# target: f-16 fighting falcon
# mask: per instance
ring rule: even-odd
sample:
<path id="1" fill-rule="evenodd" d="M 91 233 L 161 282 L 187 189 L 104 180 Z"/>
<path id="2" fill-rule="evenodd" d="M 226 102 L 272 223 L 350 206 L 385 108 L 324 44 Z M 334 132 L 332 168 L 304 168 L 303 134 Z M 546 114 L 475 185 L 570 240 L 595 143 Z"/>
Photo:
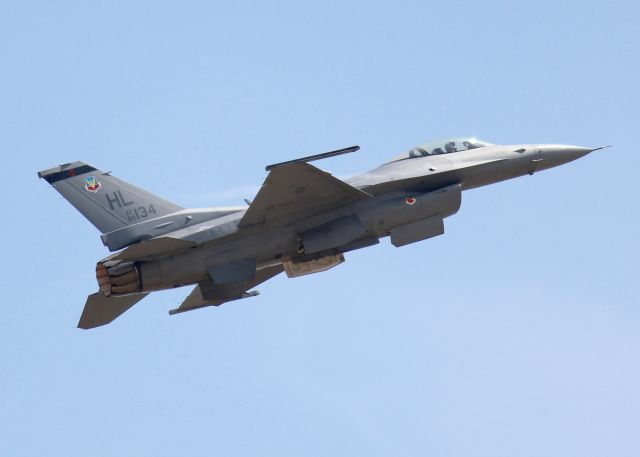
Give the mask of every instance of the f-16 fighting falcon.
<path id="1" fill-rule="evenodd" d="M 185 286 L 195 286 L 183 303 L 168 313 L 180 313 L 257 295 L 253 288 L 284 271 L 289 278 L 324 271 L 344 262 L 344 253 L 377 244 L 381 238 L 389 236 L 392 245 L 399 247 L 444 234 L 444 218 L 456 213 L 460 207 L 462 191 L 537 172 L 567 163 L 602 148 L 595 148 L 548 144 L 496 145 L 473 138 L 451 138 L 418 146 L 375 169 L 342 181 L 307 162 L 357 151 L 356 146 L 267 166 L 268 176 L 250 206 L 185 209 L 82 162 L 67 163 L 38 173 L 93 224 L 102 234 L 102 242 L 113 254 L 99 261 L 95 267 L 99 290 L 88 297 L 78 325 L 82 329 L 94 328 L 111 322 L 151 292 Z"/>

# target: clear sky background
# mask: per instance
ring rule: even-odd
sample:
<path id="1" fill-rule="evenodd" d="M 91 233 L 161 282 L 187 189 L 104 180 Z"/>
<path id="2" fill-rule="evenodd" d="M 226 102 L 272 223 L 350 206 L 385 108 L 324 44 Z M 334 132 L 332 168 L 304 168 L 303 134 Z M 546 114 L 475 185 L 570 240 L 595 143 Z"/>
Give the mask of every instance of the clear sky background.
<path id="1" fill-rule="evenodd" d="M 0 9 L 0 132 L 3 258 L 0 268 L 3 310 L 0 319 L 0 456 L 142 456 L 208 455 L 237 456 L 640 456 L 640 314 L 638 292 L 638 184 L 640 128 L 640 4 L 636 1 L 446 1 L 406 2 L 44 2 L 2 2 Z M 550 171 L 464 193 L 461 211 L 446 221 L 446 235 L 398 250 L 387 243 L 348 255 L 347 263 L 327 273 L 296 279 L 278 278 L 261 286 L 261 297 L 171 317 L 166 314 L 188 294 L 188 289 L 153 294 L 111 325 L 88 332 L 75 329 L 86 296 L 96 290 L 94 263 L 107 254 L 94 228 L 35 174 L 38 170 L 80 159 L 185 206 L 236 205 L 253 196 L 265 176 L 264 165 L 357 143 L 362 151 L 318 164 L 340 177 L 370 168 L 424 141 L 450 135 L 474 135 L 495 143 L 557 143 L 614 147 Z"/>

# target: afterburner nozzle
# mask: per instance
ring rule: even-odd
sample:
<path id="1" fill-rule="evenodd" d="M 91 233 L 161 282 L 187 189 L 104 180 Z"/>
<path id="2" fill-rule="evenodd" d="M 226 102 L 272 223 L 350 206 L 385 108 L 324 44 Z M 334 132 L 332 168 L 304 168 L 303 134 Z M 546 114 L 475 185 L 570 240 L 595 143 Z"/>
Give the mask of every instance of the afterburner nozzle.
<path id="1" fill-rule="evenodd" d="M 141 284 L 138 269 L 134 262 L 126 261 L 108 261 L 106 262 L 99 262 L 96 266 L 96 277 L 102 294 L 108 297 L 112 295 L 117 296 L 141 292 Z"/>

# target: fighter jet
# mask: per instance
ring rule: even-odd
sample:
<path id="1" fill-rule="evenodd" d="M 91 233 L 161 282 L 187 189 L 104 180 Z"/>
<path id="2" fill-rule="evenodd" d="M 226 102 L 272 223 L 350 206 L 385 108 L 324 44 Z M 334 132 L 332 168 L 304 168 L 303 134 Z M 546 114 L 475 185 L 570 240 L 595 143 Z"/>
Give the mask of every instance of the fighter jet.
<path id="1" fill-rule="evenodd" d="M 418 146 L 371 170 L 346 180 L 338 179 L 308 162 L 357 151 L 356 146 L 266 166 L 268 175 L 253 201 L 246 206 L 186 209 L 79 161 L 40 171 L 37 175 L 49 183 L 100 231 L 102 242 L 113 254 L 97 262 L 96 273 L 99 290 L 88 297 L 77 327 L 89 329 L 110 323 L 151 292 L 185 286 L 195 286 L 183 303 L 168 313 L 176 314 L 258 295 L 253 288 L 283 272 L 290 278 L 325 271 L 342 263 L 347 252 L 378 244 L 381 238 L 389 236 L 392 245 L 399 247 L 444 234 L 444 219 L 459 211 L 463 191 L 534 173 L 570 162 L 601 148 L 546 144 L 495 145 L 475 138 L 450 138 Z"/>

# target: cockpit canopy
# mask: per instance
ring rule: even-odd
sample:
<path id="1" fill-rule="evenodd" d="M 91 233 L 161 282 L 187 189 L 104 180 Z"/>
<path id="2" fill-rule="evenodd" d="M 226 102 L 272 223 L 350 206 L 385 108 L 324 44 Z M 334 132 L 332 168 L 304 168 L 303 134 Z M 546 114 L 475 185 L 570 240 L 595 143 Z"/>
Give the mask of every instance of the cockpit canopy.
<path id="1" fill-rule="evenodd" d="M 452 153 L 488 146 L 492 144 L 472 137 L 461 137 L 459 138 L 450 138 L 423 144 L 416 147 L 405 153 L 404 153 L 389 162 L 394 162 L 402 160 L 427 156 Z"/>

